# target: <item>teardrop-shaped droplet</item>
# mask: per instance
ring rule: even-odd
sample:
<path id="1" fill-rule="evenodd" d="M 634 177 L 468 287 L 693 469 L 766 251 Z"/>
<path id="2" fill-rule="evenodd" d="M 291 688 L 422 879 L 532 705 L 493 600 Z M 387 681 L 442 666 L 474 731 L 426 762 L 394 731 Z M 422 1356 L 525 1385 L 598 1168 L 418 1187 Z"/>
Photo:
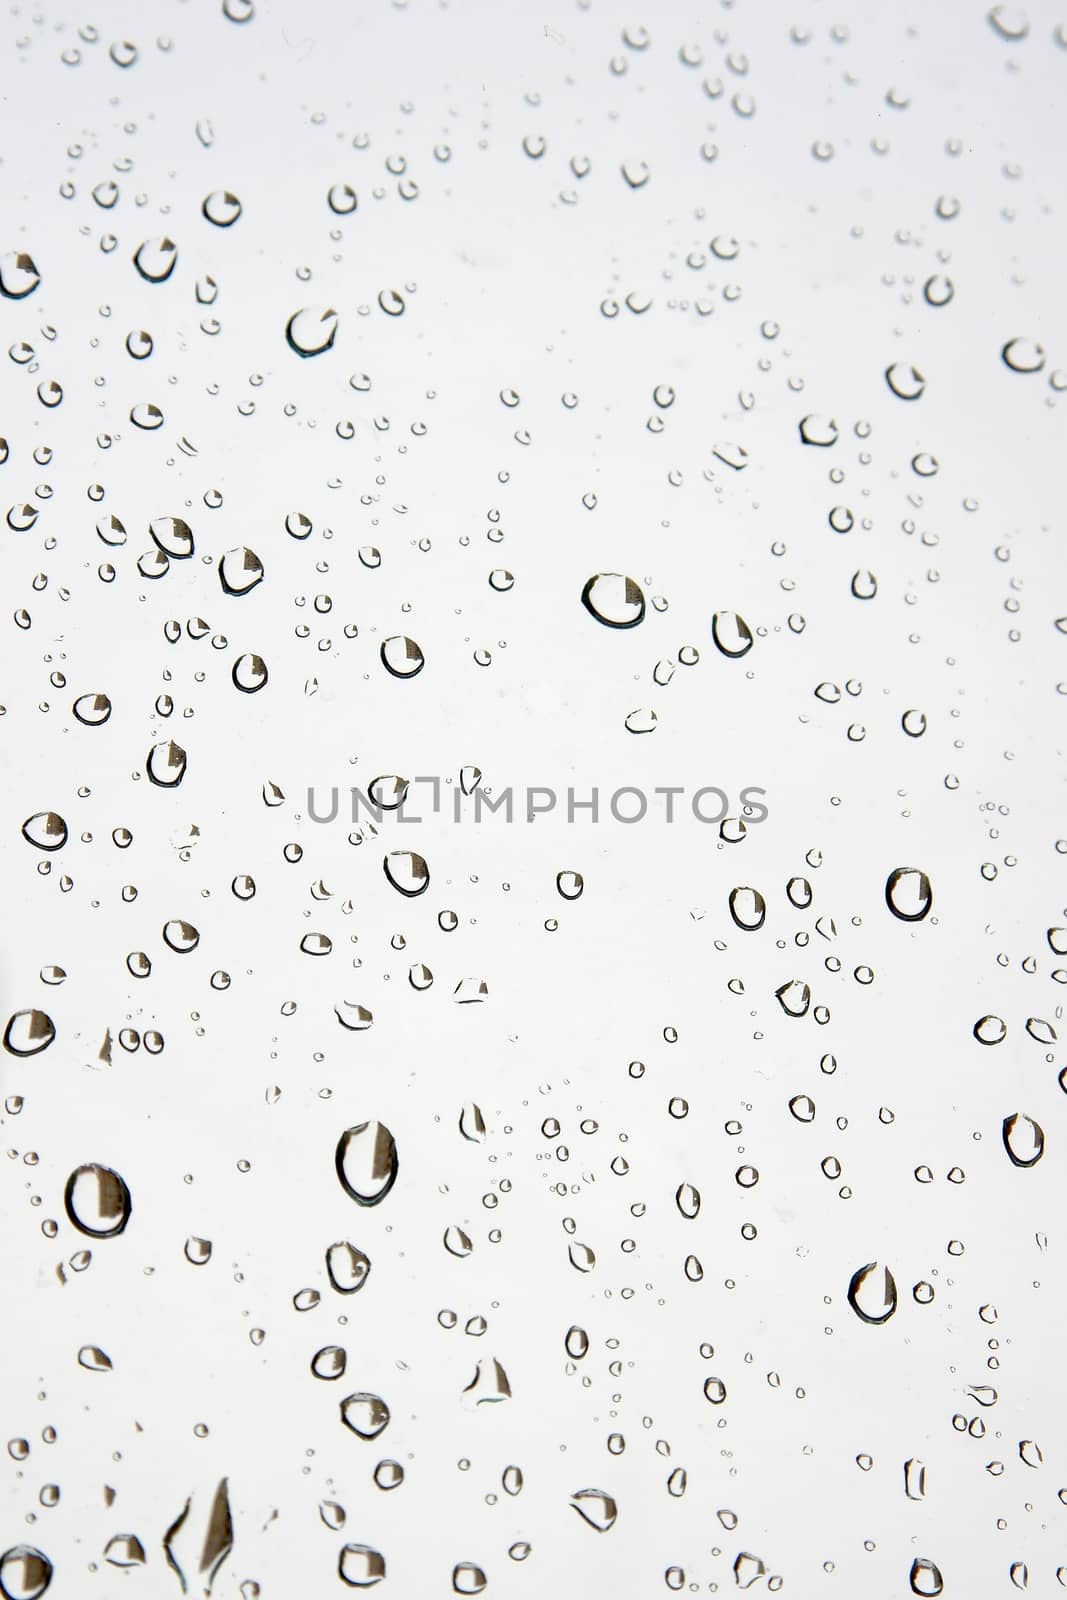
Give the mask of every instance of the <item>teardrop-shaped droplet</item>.
<path id="1" fill-rule="evenodd" d="M 299 357 L 306 358 L 319 355 L 332 348 L 338 329 L 338 314 L 331 308 L 304 308 L 294 313 L 287 322 L 285 334 L 289 346 Z"/>
<path id="2" fill-rule="evenodd" d="M 257 554 L 245 545 L 225 552 L 219 563 L 219 577 L 224 592 L 231 596 L 242 596 L 248 593 L 264 580 L 264 569 Z"/>
<path id="3" fill-rule="evenodd" d="M 24 821 L 21 831 L 23 838 L 29 843 L 42 851 L 51 852 L 59 850 L 66 844 L 68 836 L 67 824 L 63 818 L 56 813 L 50 811 L 35 814 Z"/>
<path id="4" fill-rule="evenodd" d="M 889 1321 L 897 1307 L 897 1290 L 894 1278 L 890 1270 L 875 1261 L 861 1267 L 853 1274 L 848 1287 L 847 1298 L 857 1316 L 868 1324 L 879 1325 Z"/>
<path id="5" fill-rule="evenodd" d="M 362 1439 L 373 1440 L 384 1431 L 390 1420 L 390 1411 L 384 1400 L 378 1396 L 365 1392 L 360 1392 L 347 1396 L 340 1404 L 341 1419 L 345 1426 Z"/>
<path id="6" fill-rule="evenodd" d="M 556 882 L 557 890 L 562 898 L 569 900 L 575 900 L 581 897 L 584 890 L 584 879 L 581 873 L 570 871 L 562 871 L 557 874 Z"/>
<path id="7" fill-rule="evenodd" d="M 64 1192 L 64 1203 L 69 1220 L 80 1232 L 94 1238 L 110 1238 L 121 1234 L 128 1224 L 132 1210 L 130 1191 L 120 1174 L 111 1168 L 97 1163 L 88 1163 L 74 1169 L 67 1180 Z"/>
<path id="8" fill-rule="evenodd" d="M 334 1006 L 335 1013 L 341 1025 L 350 1031 L 365 1031 L 373 1025 L 373 1014 L 370 1010 L 359 1004 L 347 1001 L 342 1001 Z"/>
<path id="9" fill-rule="evenodd" d="M 110 1358 L 100 1347 L 92 1345 L 86 1345 L 79 1348 L 77 1360 L 80 1365 L 88 1370 L 96 1372 L 111 1372 L 113 1364 Z"/>
<path id="10" fill-rule="evenodd" d="M 927 1558 L 918 1558 L 913 1561 L 909 1576 L 911 1590 L 916 1596 L 931 1597 L 939 1596 L 943 1589 L 943 1579 L 940 1571 L 934 1562 Z"/>
<path id="11" fill-rule="evenodd" d="M 458 1258 L 465 1258 L 470 1255 L 473 1249 L 473 1244 L 468 1234 L 461 1228 L 455 1225 L 450 1225 L 445 1231 L 443 1238 L 444 1247 L 450 1254 Z"/>
<path id="12" fill-rule="evenodd" d="M 176 560 L 191 558 L 195 551 L 195 543 L 192 530 L 183 518 L 168 516 L 153 519 L 149 525 L 149 532 L 155 544 L 168 558 Z"/>
<path id="13" fill-rule="evenodd" d="M 568 1248 L 568 1253 L 571 1264 L 579 1271 L 585 1273 L 592 1271 L 597 1263 L 595 1253 L 590 1246 L 573 1240 Z"/>
<path id="14" fill-rule="evenodd" d="M 335 1163 L 338 1177 L 347 1194 L 359 1204 L 369 1206 L 379 1204 L 387 1195 L 395 1183 L 398 1171 L 398 1158 L 395 1140 L 387 1127 L 376 1121 L 368 1121 L 350 1127 L 342 1135 L 336 1148 Z"/>
<path id="15" fill-rule="evenodd" d="M 462 1108 L 459 1120 L 459 1130 L 465 1139 L 471 1142 L 480 1143 L 484 1141 L 486 1134 L 486 1126 L 483 1115 L 479 1106 L 472 1102 L 467 1104 Z"/>
<path id="16" fill-rule="evenodd" d="M 1042 1127 L 1031 1118 L 1021 1113 L 1015 1113 L 1005 1118 L 1002 1125 L 1002 1137 L 1005 1149 L 1013 1164 L 1018 1167 L 1027 1168 L 1036 1165 L 1043 1155 L 1045 1147 L 1045 1137 Z"/>
<path id="17" fill-rule="evenodd" d="M 187 762 L 186 752 L 172 740 L 165 740 L 152 747 L 146 760 L 146 771 L 151 783 L 161 787 L 175 787 L 180 784 L 185 774 Z"/>
<path id="18" fill-rule="evenodd" d="M 390 884 L 402 894 L 412 898 L 421 894 L 428 888 L 430 879 L 429 868 L 424 858 L 415 852 L 405 851 L 393 851 L 384 857 L 383 864 L 385 875 Z"/>
<path id="19" fill-rule="evenodd" d="M 922 921 L 928 914 L 933 902 L 931 883 L 926 874 L 919 869 L 911 867 L 898 867 L 890 873 L 885 886 L 885 897 L 888 908 L 899 919 L 908 922 Z"/>
<path id="20" fill-rule="evenodd" d="M 347 1241 L 340 1241 L 330 1246 L 326 1253 L 326 1264 L 329 1280 L 334 1290 L 345 1295 L 353 1294 L 365 1286 L 371 1267 L 371 1261 L 362 1250 Z"/>
<path id="21" fill-rule="evenodd" d="M 566 1333 L 564 1343 L 567 1354 L 575 1361 L 583 1359 L 588 1352 L 590 1345 L 587 1331 L 573 1324 Z"/>
<path id="22" fill-rule="evenodd" d="M 591 577 L 584 586 L 581 597 L 582 604 L 591 616 L 609 628 L 628 629 L 638 625 L 645 617 L 646 606 L 643 591 L 636 581 L 619 573 L 599 573 Z"/>
<path id="23" fill-rule="evenodd" d="M 699 1213 L 701 1205 L 701 1198 L 700 1191 L 693 1185 L 689 1183 L 683 1183 L 678 1186 L 675 1196 L 675 1202 L 678 1210 L 682 1216 L 690 1220 L 695 1219 Z"/>
<path id="24" fill-rule="evenodd" d="M 576 1492 L 571 1496 L 570 1504 L 588 1525 L 600 1532 L 608 1531 L 615 1523 L 618 1513 L 616 1500 L 601 1489 L 587 1488 Z"/>
<path id="25" fill-rule="evenodd" d="M 26 1057 L 35 1055 L 49 1047 L 56 1037 L 54 1022 L 46 1013 L 35 1008 L 15 1012 L 8 1020 L 3 1034 L 3 1043 L 6 1050 L 15 1056 Z"/>
<path id="26" fill-rule="evenodd" d="M 717 611 L 712 617 L 712 634 L 713 640 L 720 652 L 729 658 L 736 659 L 745 656 L 752 647 L 754 638 L 749 626 L 743 617 L 731 611 Z"/>
<path id="27" fill-rule="evenodd" d="M 728 904 L 731 916 L 736 926 L 745 931 L 757 931 L 763 926 L 766 916 L 766 902 L 760 890 L 746 886 L 738 886 L 731 891 Z"/>

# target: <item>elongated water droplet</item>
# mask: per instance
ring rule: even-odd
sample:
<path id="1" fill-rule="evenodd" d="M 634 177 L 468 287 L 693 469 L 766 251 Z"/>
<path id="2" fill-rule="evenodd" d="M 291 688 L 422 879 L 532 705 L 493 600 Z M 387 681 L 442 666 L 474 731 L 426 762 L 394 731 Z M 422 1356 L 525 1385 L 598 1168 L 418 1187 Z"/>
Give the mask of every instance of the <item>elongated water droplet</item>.
<path id="1" fill-rule="evenodd" d="M 364 1287 L 371 1269 L 371 1262 L 364 1252 L 347 1241 L 340 1241 L 330 1246 L 326 1253 L 326 1265 L 330 1284 L 337 1292 L 348 1295 L 356 1292 Z"/>
<path id="2" fill-rule="evenodd" d="M 422 894 L 429 887 L 430 877 L 428 865 L 421 855 L 408 851 L 394 851 L 384 856 L 383 865 L 385 875 L 390 884 L 406 897 L 412 898 Z"/>
<path id="3" fill-rule="evenodd" d="M 611 1495 L 600 1489 L 586 1488 L 575 1492 L 571 1497 L 570 1504 L 588 1525 L 599 1532 L 608 1531 L 615 1523 L 618 1513 L 616 1501 Z"/>
<path id="4" fill-rule="evenodd" d="M 887 905 L 891 912 L 902 921 L 912 922 L 921 921 L 928 915 L 933 903 L 932 889 L 928 877 L 919 869 L 911 867 L 898 867 L 890 873 L 885 886 L 885 897 Z"/>
<path id="5" fill-rule="evenodd" d="M 857 1316 L 863 1321 L 872 1325 L 884 1324 L 891 1318 L 897 1308 L 897 1290 L 894 1278 L 890 1270 L 875 1261 L 861 1267 L 853 1274 L 848 1287 L 847 1298 Z"/>
<path id="6" fill-rule="evenodd" d="M 156 786 L 172 788 L 180 784 L 185 774 L 187 763 L 186 751 L 173 740 L 166 740 L 158 743 L 150 749 L 146 762 L 146 771 L 150 781 Z"/>
<path id="7" fill-rule="evenodd" d="M 339 1180 L 350 1197 L 365 1206 L 377 1205 L 386 1197 L 395 1183 L 398 1171 L 398 1158 L 395 1140 L 387 1127 L 376 1121 L 368 1121 L 350 1127 L 342 1135 L 336 1148 L 335 1163 Z"/>
<path id="8" fill-rule="evenodd" d="M 714 643 L 722 654 L 733 659 L 738 659 L 746 655 L 754 643 L 754 637 L 746 621 L 739 614 L 729 611 L 715 612 L 712 619 L 712 635 Z"/>
<path id="9" fill-rule="evenodd" d="M 1042 1127 L 1031 1118 L 1021 1113 L 1015 1113 L 1005 1118 L 1002 1125 L 1002 1137 L 1005 1150 L 1015 1167 L 1027 1168 L 1035 1166 L 1044 1153 L 1045 1137 Z"/>
<path id="10" fill-rule="evenodd" d="M 129 1189 L 120 1174 L 111 1168 L 97 1163 L 90 1163 L 74 1168 L 67 1180 L 64 1191 L 64 1204 L 69 1220 L 82 1233 L 97 1239 L 116 1237 L 124 1231 L 132 1213 L 132 1201 Z"/>
<path id="11" fill-rule="evenodd" d="M 933 1561 L 924 1557 L 914 1559 L 909 1576 L 910 1586 L 914 1594 L 925 1597 L 934 1597 L 940 1595 L 943 1589 L 943 1579 L 940 1571 Z"/>

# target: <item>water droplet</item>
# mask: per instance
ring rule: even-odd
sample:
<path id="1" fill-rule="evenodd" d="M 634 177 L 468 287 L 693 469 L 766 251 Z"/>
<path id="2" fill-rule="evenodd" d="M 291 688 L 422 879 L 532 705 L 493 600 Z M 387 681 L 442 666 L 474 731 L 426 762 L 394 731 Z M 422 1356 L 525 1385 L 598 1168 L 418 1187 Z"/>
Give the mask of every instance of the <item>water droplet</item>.
<path id="1" fill-rule="evenodd" d="M 1045 1138 L 1042 1127 L 1031 1118 L 1021 1113 L 1015 1113 L 1005 1118 L 1002 1125 L 1002 1138 L 1006 1151 L 1015 1167 L 1034 1167 L 1044 1154 Z"/>
<path id="2" fill-rule="evenodd" d="M 644 619 L 646 607 L 642 589 L 633 579 L 618 573 L 597 573 L 587 581 L 581 595 L 582 604 L 591 616 L 609 628 L 626 629 L 637 626 Z"/>
<path id="3" fill-rule="evenodd" d="M 857 1316 L 868 1324 L 879 1325 L 889 1321 L 897 1307 L 897 1290 L 894 1278 L 889 1269 L 876 1262 L 871 1262 L 860 1268 L 853 1274 L 848 1287 L 847 1298 Z"/>
<path id="4" fill-rule="evenodd" d="M 890 873 L 885 886 L 885 897 L 888 908 L 900 921 L 915 922 L 923 920 L 932 908 L 932 890 L 928 877 L 919 868 L 899 867 Z"/>
<path id="5" fill-rule="evenodd" d="M 387 1127 L 375 1120 L 352 1126 L 343 1133 L 337 1145 L 335 1160 L 337 1175 L 346 1193 L 359 1204 L 366 1206 L 377 1205 L 386 1197 L 395 1183 L 398 1172 L 398 1158 L 395 1140 Z"/>
<path id="6" fill-rule="evenodd" d="M 618 1513 L 617 1504 L 613 1497 L 601 1489 L 587 1488 L 576 1492 L 571 1496 L 570 1504 L 588 1525 L 600 1532 L 608 1531 L 615 1523 Z"/>
<path id="7" fill-rule="evenodd" d="M 330 349 L 333 345 L 338 329 L 338 315 L 332 308 L 304 308 L 294 313 L 288 320 L 285 331 L 287 344 L 299 357 L 306 358 L 316 356 Z"/>
<path id="8" fill-rule="evenodd" d="M 81 1232 L 91 1237 L 100 1239 L 116 1237 L 124 1231 L 130 1219 L 132 1208 L 130 1191 L 122 1177 L 112 1168 L 96 1163 L 88 1163 L 74 1169 L 67 1180 L 64 1191 L 64 1204 L 70 1222 Z"/>
<path id="9" fill-rule="evenodd" d="M 374 1440 L 385 1430 L 390 1420 L 390 1411 L 383 1399 L 367 1392 L 359 1392 L 348 1396 L 340 1403 L 341 1419 L 345 1426 L 363 1440 Z"/>

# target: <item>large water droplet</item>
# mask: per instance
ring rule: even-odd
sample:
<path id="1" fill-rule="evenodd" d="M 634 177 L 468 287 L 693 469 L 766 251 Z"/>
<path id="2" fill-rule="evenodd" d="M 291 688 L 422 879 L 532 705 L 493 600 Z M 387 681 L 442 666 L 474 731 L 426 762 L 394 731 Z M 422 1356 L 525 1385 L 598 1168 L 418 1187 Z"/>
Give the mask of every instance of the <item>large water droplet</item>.
<path id="1" fill-rule="evenodd" d="M 338 329 L 338 315 L 332 308 L 304 308 L 294 313 L 287 322 L 285 334 L 289 347 L 298 355 L 305 358 L 319 355 L 332 348 Z"/>
<path id="2" fill-rule="evenodd" d="M 1002 1137 L 1005 1149 L 1015 1167 L 1027 1168 L 1036 1165 L 1044 1153 L 1045 1139 L 1043 1128 L 1026 1114 L 1016 1113 L 1005 1118 L 1002 1125 Z"/>
<path id="3" fill-rule="evenodd" d="M 152 747 L 146 760 L 146 771 L 151 783 L 163 787 L 175 787 L 180 784 L 185 774 L 187 762 L 186 752 L 174 740 L 165 740 Z"/>
<path id="4" fill-rule="evenodd" d="M 914 1594 L 925 1597 L 934 1597 L 940 1595 L 943 1589 L 943 1581 L 941 1573 L 935 1563 L 927 1558 L 918 1558 L 913 1561 L 909 1576 L 910 1586 Z"/>
<path id="5" fill-rule="evenodd" d="M 920 869 L 909 867 L 898 867 L 890 873 L 885 886 L 885 897 L 888 908 L 901 920 L 911 922 L 923 920 L 928 914 L 933 904 L 931 884 L 928 878 Z"/>
<path id="6" fill-rule="evenodd" d="M 582 591 L 581 602 L 590 615 L 607 627 L 618 629 L 633 628 L 644 619 L 646 608 L 645 598 L 641 588 L 633 579 L 618 573 L 599 573 L 589 578 Z"/>
<path id="7" fill-rule="evenodd" d="M 390 884 L 402 894 L 410 898 L 420 895 L 429 887 L 430 876 L 428 865 L 422 856 L 410 851 L 395 851 L 385 855 L 383 862 L 385 875 Z"/>
<path id="8" fill-rule="evenodd" d="M 382 641 L 379 652 L 382 663 L 392 676 L 403 679 L 413 678 L 421 671 L 425 663 L 424 655 L 419 645 L 409 637 L 396 635 Z"/>
<path id="9" fill-rule="evenodd" d="M 222 588 L 227 595 L 240 596 L 247 594 L 263 580 L 264 570 L 257 554 L 247 547 L 239 547 L 225 552 L 219 563 L 219 575 Z"/>
<path id="10" fill-rule="evenodd" d="M 753 635 L 746 621 L 738 614 L 728 610 L 714 613 L 712 620 L 712 635 L 714 643 L 722 654 L 731 658 L 740 658 L 747 654 L 752 647 L 754 640 Z"/>
<path id="11" fill-rule="evenodd" d="M 0 1591 L 7 1600 L 38 1600 L 48 1588 L 53 1575 L 52 1562 L 38 1548 L 23 1544 L 9 1548 L 0 1558 Z"/>
<path id="12" fill-rule="evenodd" d="M 875 1261 L 861 1267 L 853 1274 L 848 1287 L 847 1298 L 855 1313 L 865 1322 L 872 1325 L 879 1325 L 888 1321 L 897 1309 L 897 1290 L 894 1278 L 890 1270 Z"/>
<path id="13" fill-rule="evenodd" d="M 34 814 L 23 823 L 21 831 L 24 839 L 29 843 L 42 851 L 51 852 L 59 850 L 66 844 L 68 836 L 67 824 L 63 818 L 56 813 L 50 811 Z"/>
<path id="14" fill-rule="evenodd" d="M 141 276 L 148 282 L 159 283 L 166 281 L 172 274 L 178 258 L 177 246 L 168 236 L 163 236 L 142 242 L 138 247 L 133 258 L 134 264 Z"/>
<path id="15" fill-rule="evenodd" d="M 576 1492 L 571 1496 L 570 1504 L 588 1525 L 600 1532 L 608 1531 L 615 1523 L 618 1513 L 616 1500 L 601 1489 L 587 1488 Z"/>
<path id="16" fill-rule="evenodd" d="M 345 1544 L 340 1553 L 338 1567 L 339 1576 L 347 1586 L 365 1588 L 374 1586 L 386 1576 L 386 1566 L 384 1556 L 378 1551 L 366 1545 L 356 1544 Z"/>
<path id="17" fill-rule="evenodd" d="M 382 1398 L 366 1392 L 359 1392 L 347 1396 L 340 1404 L 341 1419 L 345 1426 L 363 1440 L 374 1440 L 385 1430 L 390 1420 L 390 1410 Z"/>
<path id="18" fill-rule="evenodd" d="M 6 1023 L 3 1039 L 4 1046 L 11 1054 L 22 1057 L 33 1056 L 49 1047 L 56 1037 L 56 1030 L 51 1018 L 46 1013 L 34 1008 L 15 1012 Z"/>
<path id="19" fill-rule="evenodd" d="M 376 1121 L 368 1121 L 350 1127 L 342 1135 L 336 1148 L 335 1163 L 339 1180 L 350 1197 L 366 1207 L 379 1204 L 388 1194 L 396 1180 L 398 1169 L 398 1158 L 395 1140 L 387 1127 Z"/>
<path id="20" fill-rule="evenodd" d="M 70 1221 L 82 1233 L 97 1239 L 114 1237 L 122 1233 L 128 1224 L 132 1210 L 130 1191 L 123 1178 L 112 1168 L 96 1163 L 88 1163 L 75 1168 L 67 1179 L 64 1191 L 64 1205 Z"/>
<path id="21" fill-rule="evenodd" d="M 27 253 L 17 251 L 5 253 L 0 257 L 0 294 L 10 299 L 22 299 L 33 293 L 41 281 L 40 275 L 31 256 Z"/>
<path id="22" fill-rule="evenodd" d="M 371 1262 L 364 1252 L 347 1241 L 340 1241 L 330 1246 L 326 1253 L 326 1268 L 331 1286 L 338 1292 L 346 1295 L 354 1293 L 364 1287 L 371 1269 Z"/>

